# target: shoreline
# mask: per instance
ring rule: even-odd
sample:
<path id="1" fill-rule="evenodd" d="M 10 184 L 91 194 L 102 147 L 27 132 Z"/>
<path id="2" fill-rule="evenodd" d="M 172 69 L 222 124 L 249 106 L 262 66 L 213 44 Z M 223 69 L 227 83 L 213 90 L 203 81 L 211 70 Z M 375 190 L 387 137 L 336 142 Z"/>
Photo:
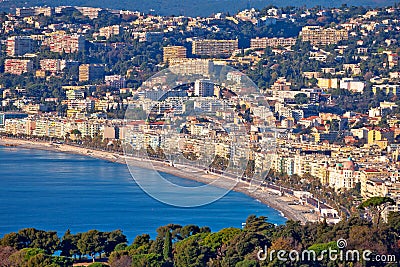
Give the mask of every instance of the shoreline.
<path id="1" fill-rule="evenodd" d="M 249 191 L 249 183 L 240 180 L 232 190 L 245 194 L 271 208 L 276 210 L 284 217 L 289 220 L 299 221 L 303 223 L 319 220 L 317 214 L 313 213 L 308 213 L 312 206 L 293 205 L 293 202 L 298 200 L 297 198 L 285 195 L 281 196 L 271 190 L 264 188 L 259 188 L 256 190 Z M 38 141 L 0 137 L 0 146 L 7 147 L 12 147 L 43 150 L 80 155 L 122 164 L 126 164 L 126 160 L 125 155 L 121 155 L 117 153 L 84 148 L 65 144 L 53 144 L 46 141 Z M 227 179 L 231 178 L 216 175 L 203 173 L 202 174 L 190 175 L 186 172 L 158 161 L 150 161 L 153 167 L 158 171 L 164 172 L 182 178 L 196 181 L 207 184 L 218 178 L 220 182 L 214 186 L 224 187 L 224 180 L 228 185 Z M 148 167 L 148 160 L 139 159 L 133 157 L 129 157 L 129 163 L 135 167 L 144 168 Z"/>

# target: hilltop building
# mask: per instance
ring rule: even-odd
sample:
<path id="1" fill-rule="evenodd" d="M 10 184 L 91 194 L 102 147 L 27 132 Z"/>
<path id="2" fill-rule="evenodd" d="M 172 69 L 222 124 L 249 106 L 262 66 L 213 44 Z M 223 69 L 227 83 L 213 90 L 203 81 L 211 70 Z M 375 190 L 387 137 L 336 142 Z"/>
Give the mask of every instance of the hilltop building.
<path id="1" fill-rule="evenodd" d="M 197 55 L 202 56 L 200 55 L 208 56 L 227 55 L 231 55 L 233 51 L 237 50 L 238 48 L 238 41 L 237 39 L 235 40 L 194 40 L 192 43 L 192 54 Z"/>
<path id="2" fill-rule="evenodd" d="M 300 33 L 301 39 L 305 42 L 309 41 L 312 45 L 324 45 L 335 44 L 339 42 L 340 41 L 349 39 L 348 38 L 348 31 L 344 29 L 340 29 L 340 30 L 329 28 L 325 29 L 319 26 L 305 26 Z"/>

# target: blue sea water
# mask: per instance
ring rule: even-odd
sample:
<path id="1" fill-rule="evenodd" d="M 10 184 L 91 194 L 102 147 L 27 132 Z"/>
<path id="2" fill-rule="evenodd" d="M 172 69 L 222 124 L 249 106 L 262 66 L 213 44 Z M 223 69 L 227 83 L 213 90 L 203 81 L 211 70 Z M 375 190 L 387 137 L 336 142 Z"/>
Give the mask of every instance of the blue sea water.
<path id="1" fill-rule="evenodd" d="M 131 242 L 137 234 L 147 233 L 154 237 L 157 227 L 171 223 L 184 225 L 189 224 L 195 224 L 201 226 L 209 226 L 214 232 L 226 227 L 241 227 L 242 222 L 251 214 L 267 216 L 272 223 L 281 224 L 287 221 L 279 212 L 241 193 L 231 192 L 221 199 L 211 204 L 195 208 L 177 208 L 158 202 L 142 191 L 132 178 L 126 166 L 122 164 L 114 163 L 88 157 L 47 151 L 8 147 L 0 147 L 0 237 L 7 233 L 28 227 L 46 230 L 56 230 L 61 236 L 68 228 L 74 233 L 97 229 L 103 231 L 121 229 Z M 197 182 L 165 174 L 171 180 L 186 186 L 196 186 Z"/>

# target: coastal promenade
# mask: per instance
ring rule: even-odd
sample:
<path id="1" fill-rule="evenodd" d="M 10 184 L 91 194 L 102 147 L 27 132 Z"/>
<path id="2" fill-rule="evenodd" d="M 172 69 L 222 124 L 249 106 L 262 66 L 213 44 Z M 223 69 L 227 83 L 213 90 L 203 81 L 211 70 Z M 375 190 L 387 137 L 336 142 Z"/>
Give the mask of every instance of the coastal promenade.
<path id="1" fill-rule="evenodd" d="M 318 214 L 309 211 L 314 207 L 307 205 L 301 205 L 297 203 L 297 198 L 286 194 L 282 195 L 278 194 L 274 191 L 264 187 L 253 187 L 250 183 L 243 181 L 238 181 L 233 190 L 239 192 L 243 193 L 281 212 L 288 219 L 299 221 L 302 223 L 318 221 Z M 30 149 L 36 149 L 75 154 L 92 157 L 100 159 L 119 163 L 126 164 L 126 156 L 117 153 L 97 150 L 64 144 L 51 143 L 47 141 L 37 141 L 0 137 L 0 146 L 25 148 Z M 212 185 L 224 188 L 229 188 L 233 181 L 229 180 L 234 178 L 207 173 L 199 169 L 185 167 L 184 170 L 178 167 L 173 167 L 163 162 L 151 160 L 151 165 L 158 171 L 168 173 L 179 177 L 196 181 L 207 184 L 219 180 Z M 141 168 L 149 167 L 148 161 L 141 158 L 135 158 L 129 157 L 129 164 Z"/>

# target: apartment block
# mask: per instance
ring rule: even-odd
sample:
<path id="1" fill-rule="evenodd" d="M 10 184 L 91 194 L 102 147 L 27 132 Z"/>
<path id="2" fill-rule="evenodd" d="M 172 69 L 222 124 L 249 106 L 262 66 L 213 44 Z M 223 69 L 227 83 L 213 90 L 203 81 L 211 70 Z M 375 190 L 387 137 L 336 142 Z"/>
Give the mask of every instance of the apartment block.
<path id="1" fill-rule="evenodd" d="M 116 35 L 120 35 L 122 33 L 122 29 L 120 25 L 114 25 L 105 27 L 99 29 L 99 36 L 102 36 L 108 39 L 112 36 Z"/>
<path id="2" fill-rule="evenodd" d="M 61 72 L 66 66 L 66 62 L 65 60 L 57 59 L 43 59 L 41 60 L 40 61 L 40 66 L 41 70 L 48 71 L 54 73 Z"/>
<path id="3" fill-rule="evenodd" d="M 392 68 L 396 66 L 397 65 L 398 65 L 399 58 L 398 54 L 394 53 L 393 54 L 389 54 L 388 57 L 389 68 Z"/>
<path id="4" fill-rule="evenodd" d="M 361 181 L 361 194 L 365 200 L 366 199 L 378 196 L 385 196 L 387 192 L 387 188 L 383 179 L 377 178 L 373 177 L 375 178 L 368 178 L 364 181 Z"/>
<path id="5" fill-rule="evenodd" d="M 33 135 L 38 136 L 46 136 L 51 137 L 62 138 L 64 137 L 66 132 L 65 128 L 66 126 L 64 122 L 63 121 L 53 120 L 44 119 L 40 119 L 36 121 L 36 127 L 33 132 Z"/>
<path id="6" fill-rule="evenodd" d="M 277 37 L 271 38 L 266 37 L 264 38 L 260 38 L 258 37 L 256 38 L 251 39 L 250 44 L 250 48 L 253 49 L 264 49 L 268 47 L 291 46 L 295 44 L 297 39 L 293 38 L 275 38 Z"/>
<path id="7" fill-rule="evenodd" d="M 97 99 L 95 102 L 94 110 L 95 109 L 97 111 L 107 111 L 107 110 L 109 107 L 109 101 L 104 99 Z"/>
<path id="8" fill-rule="evenodd" d="M 85 121 L 78 124 L 78 129 L 82 134 L 82 136 L 89 136 L 93 138 L 94 137 L 97 135 L 103 136 L 104 124 L 103 122 L 92 121 L 94 122 L 89 121 Z"/>
<path id="9" fill-rule="evenodd" d="M 50 7 L 31 7 L 27 8 L 23 7 L 24 8 L 16 8 L 16 16 L 19 17 L 26 17 L 42 15 L 50 17 L 51 16 L 54 14 L 54 8 Z"/>
<path id="10" fill-rule="evenodd" d="M 21 36 L 14 36 L 9 38 L 8 38 L 6 42 L 6 52 L 8 56 L 21 56 L 27 53 L 31 53 L 34 52 L 34 43 L 35 41 L 29 37 Z"/>
<path id="11" fill-rule="evenodd" d="M 195 96 L 207 97 L 214 96 L 214 84 L 209 80 L 196 80 L 194 86 L 194 92 Z"/>
<path id="12" fill-rule="evenodd" d="M 100 64 L 81 64 L 83 65 L 79 66 L 79 81 L 87 81 L 100 80 L 104 79 L 104 65 Z"/>
<path id="13" fill-rule="evenodd" d="M 200 74 L 208 77 L 214 70 L 214 64 L 212 60 L 202 59 L 175 59 L 170 61 L 170 70 L 174 73 L 184 75 L 193 75 Z"/>
<path id="14" fill-rule="evenodd" d="M 33 62 L 32 60 L 22 59 L 6 59 L 5 61 L 4 68 L 4 72 L 7 73 L 19 75 L 21 75 L 21 74 L 33 71 Z"/>
<path id="15" fill-rule="evenodd" d="M 300 33 L 301 39 L 305 42 L 309 41 L 312 45 L 324 45 L 335 44 L 343 40 L 348 40 L 348 31 L 343 29 L 338 30 L 336 29 L 329 28 L 325 29 L 319 26 L 305 26 Z"/>
<path id="16" fill-rule="evenodd" d="M 5 132 L 9 134 L 18 135 L 32 135 L 33 132 L 36 126 L 36 124 L 35 120 L 34 120 L 26 118 L 24 119 L 8 119 L 5 121 L 4 128 Z"/>
<path id="17" fill-rule="evenodd" d="M 338 88 L 339 84 L 339 80 L 336 78 L 317 78 L 318 82 L 318 87 L 321 88 L 325 89 Z"/>
<path id="18" fill-rule="evenodd" d="M 233 51 L 237 50 L 238 48 L 238 40 L 196 40 L 192 42 L 192 53 L 195 55 L 211 56 L 224 55 L 231 55 Z"/>
<path id="19" fill-rule="evenodd" d="M 368 143 L 369 145 L 373 145 L 375 144 L 385 149 L 388 144 L 388 142 L 390 143 L 394 141 L 394 131 L 388 128 L 375 128 L 368 131 Z"/>
<path id="20" fill-rule="evenodd" d="M 187 49 L 183 46 L 166 46 L 168 47 L 163 47 L 163 61 L 166 63 L 170 61 L 172 59 L 179 59 L 186 58 L 187 56 Z"/>
<path id="21" fill-rule="evenodd" d="M 52 35 L 47 39 L 43 42 L 44 45 L 49 46 L 51 51 L 53 52 L 60 53 L 72 53 L 84 51 L 85 47 L 85 40 L 83 36 L 76 34 L 71 35 L 65 34 L 61 34 L 57 33 Z"/>

